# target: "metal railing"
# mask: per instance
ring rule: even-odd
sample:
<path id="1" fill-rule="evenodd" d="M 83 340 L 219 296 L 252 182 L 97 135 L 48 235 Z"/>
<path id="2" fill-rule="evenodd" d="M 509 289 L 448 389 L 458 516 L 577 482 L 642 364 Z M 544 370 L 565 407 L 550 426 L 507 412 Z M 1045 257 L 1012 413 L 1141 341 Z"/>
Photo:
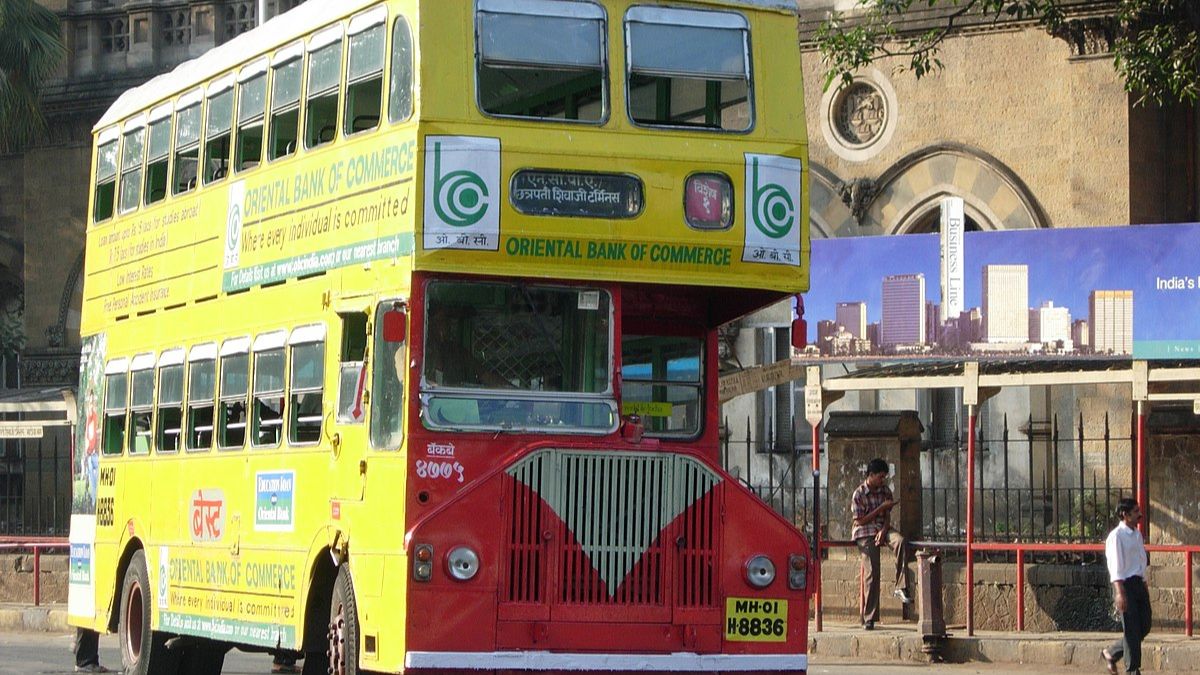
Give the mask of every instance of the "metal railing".
<path id="1" fill-rule="evenodd" d="M 10 537 L 0 536 L 0 552 L 13 552 L 32 551 L 34 558 L 32 588 L 33 603 L 36 607 L 41 604 L 41 556 L 44 551 L 65 549 L 69 551 L 69 544 L 66 538 L 58 537 Z"/>

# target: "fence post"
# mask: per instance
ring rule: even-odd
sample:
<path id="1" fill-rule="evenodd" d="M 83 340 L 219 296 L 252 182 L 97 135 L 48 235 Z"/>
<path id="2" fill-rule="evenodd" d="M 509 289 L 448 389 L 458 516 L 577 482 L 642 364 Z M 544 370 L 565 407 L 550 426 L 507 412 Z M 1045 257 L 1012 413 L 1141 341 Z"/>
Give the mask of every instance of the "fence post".
<path id="1" fill-rule="evenodd" d="M 34 555 L 34 578 L 33 583 L 34 605 L 39 607 L 41 596 L 41 562 L 40 558 L 41 550 L 40 546 L 34 545 L 33 549 Z"/>
<path id="2" fill-rule="evenodd" d="M 966 589 L 967 609 L 966 623 L 968 636 L 974 636 L 973 606 L 974 608 L 973 566 L 975 478 L 976 424 L 976 408 L 974 404 L 968 404 L 967 470 L 966 550 Z"/>
<path id="3" fill-rule="evenodd" d="M 815 628 L 817 633 L 822 631 L 822 604 L 821 581 L 822 558 L 821 541 L 821 499 L 819 462 L 820 452 L 820 422 L 812 426 L 812 445 L 813 451 L 812 466 L 813 488 L 813 540 L 812 545 L 814 560 L 813 573 Z"/>

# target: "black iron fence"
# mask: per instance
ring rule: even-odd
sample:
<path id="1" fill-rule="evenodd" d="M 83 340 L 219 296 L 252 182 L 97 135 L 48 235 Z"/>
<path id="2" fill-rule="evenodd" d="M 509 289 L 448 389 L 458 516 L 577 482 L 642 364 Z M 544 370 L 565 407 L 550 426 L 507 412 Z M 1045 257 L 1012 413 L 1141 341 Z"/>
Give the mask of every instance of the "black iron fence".
<path id="1" fill-rule="evenodd" d="M 1132 495 L 1134 438 L 1130 435 L 1115 436 L 1110 418 L 1088 426 L 1081 414 L 1072 425 L 1056 418 L 1044 423 L 1029 419 L 1014 432 L 1005 416 L 999 437 L 976 439 L 976 541 L 1068 542 L 1093 543 L 1102 540 L 1114 521 L 1113 512 L 1120 497 Z M 743 431 L 727 431 L 722 442 L 722 464 L 781 514 L 808 534 L 812 533 L 812 444 L 797 444 L 792 453 L 780 452 L 773 438 L 755 439 L 748 420 Z M 925 443 L 921 456 L 923 526 L 921 540 L 959 542 L 966 539 L 966 440 L 961 433 L 946 443 Z M 830 504 L 823 486 L 821 512 L 823 532 L 827 532 L 830 518 L 849 518 L 847 504 Z M 806 438 L 804 431 L 792 438 Z"/>
<path id="2" fill-rule="evenodd" d="M 0 536 L 66 536 L 69 532 L 71 504 L 71 457 L 69 437 L 65 427 L 45 427 L 43 437 L 38 439 L 0 439 Z"/>

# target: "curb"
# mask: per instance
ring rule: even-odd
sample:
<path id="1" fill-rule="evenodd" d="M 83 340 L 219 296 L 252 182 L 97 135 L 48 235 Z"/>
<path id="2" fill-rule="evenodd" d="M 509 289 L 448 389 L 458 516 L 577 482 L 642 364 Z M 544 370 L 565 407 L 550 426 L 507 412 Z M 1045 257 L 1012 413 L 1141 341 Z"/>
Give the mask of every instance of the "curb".
<path id="1" fill-rule="evenodd" d="M 74 631 L 67 621 L 67 613 L 65 609 L 45 606 L 38 607 L 6 608 L 0 608 L 0 631 L 17 632 L 30 632 L 35 631 L 64 633 Z"/>

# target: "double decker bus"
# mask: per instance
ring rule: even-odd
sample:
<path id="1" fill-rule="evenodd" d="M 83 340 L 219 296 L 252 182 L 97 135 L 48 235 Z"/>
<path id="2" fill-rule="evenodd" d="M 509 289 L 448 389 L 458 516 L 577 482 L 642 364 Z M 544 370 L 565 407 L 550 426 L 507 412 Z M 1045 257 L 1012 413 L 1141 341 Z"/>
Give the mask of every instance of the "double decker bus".
<path id="1" fill-rule="evenodd" d="M 119 634 L 124 667 L 131 673 L 218 673 L 229 648 L 300 651 L 305 673 L 464 671 L 806 671 L 808 546 L 801 534 L 724 470 L 719 462 L 718 326 L 808 288 L 806 153 L 800 60 L 790 2 L 615 0 L 348 0 L 306 3 L 121 96 L 96 125 L 87 243 L 69 605 L 72 624 Z"/>

